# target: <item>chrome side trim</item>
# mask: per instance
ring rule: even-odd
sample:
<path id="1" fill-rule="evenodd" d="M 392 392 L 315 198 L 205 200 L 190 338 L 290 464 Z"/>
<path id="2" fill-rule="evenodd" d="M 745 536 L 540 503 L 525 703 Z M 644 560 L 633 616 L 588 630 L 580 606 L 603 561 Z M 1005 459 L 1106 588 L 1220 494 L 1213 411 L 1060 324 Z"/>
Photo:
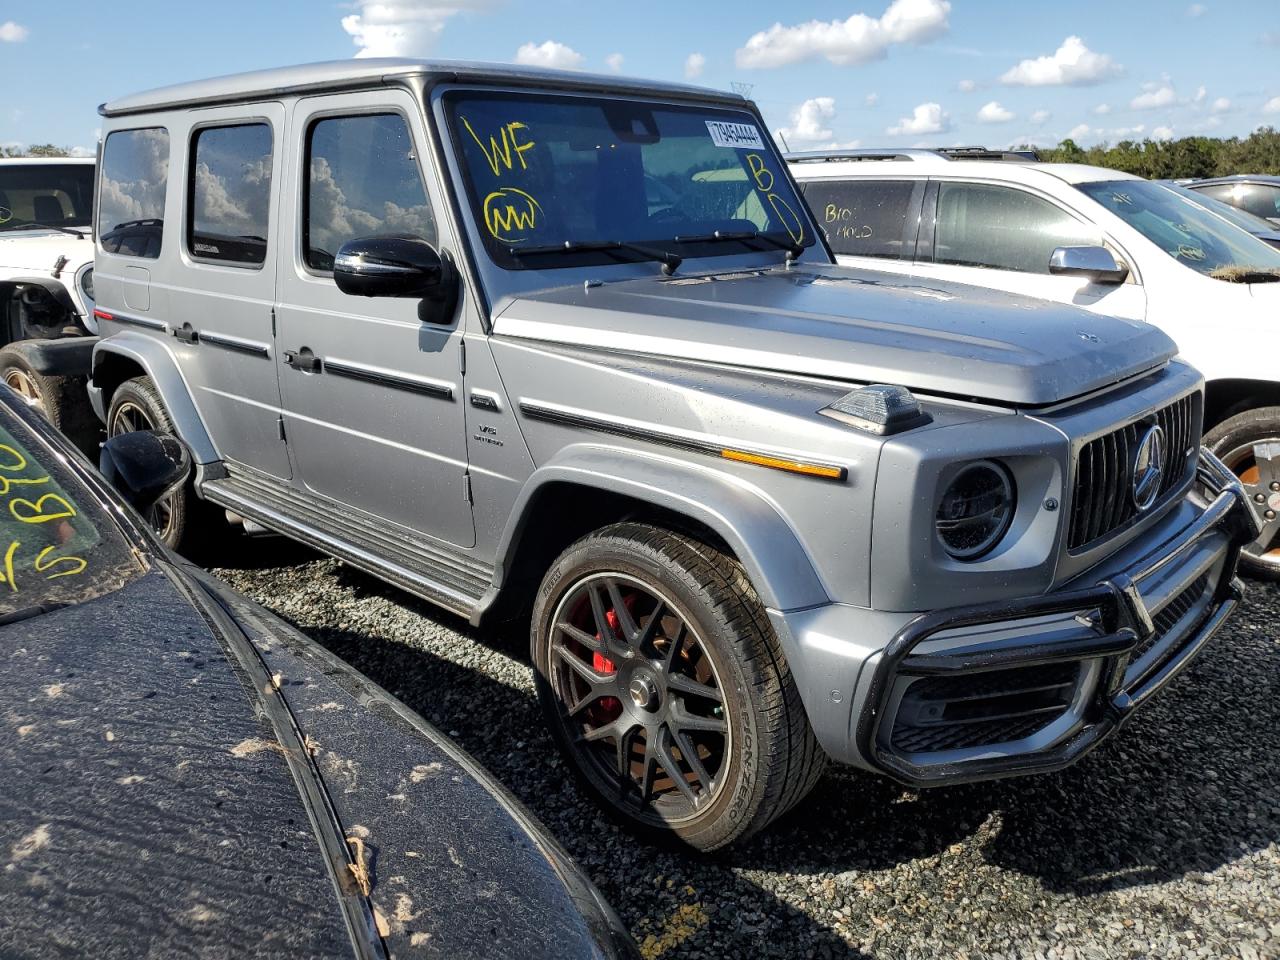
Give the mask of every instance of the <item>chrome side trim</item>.
<path id="1" fill-rule="evenodd" d="M 816 478 L 845 482 L 848 477 L 848 468 L 843 464 L 782 450 L 770 449 L 724 441 L 705 434 L 693 433 L 678 433 L 635 421 L 607 420 L 587 412 L 564 406 L 533 400 L 521 399 L 518 405 L 521 413 L 532 419 L 554 424 L 579 428 L 710 455 L 721 458 L 726 450 L 740 451 L 763 457 L 786 461 L 801 466 L 835 471 L 837 476 Z"/>
<path id="2" fill-rule="evenodd" d="M 453 383 L 388 370 L 338 358 L 324 357 L 323 362 L 324 373 L 377 384 L 395 389 L 407 391 L 449 400 L 454 399 L 455 387 Z"/>
<path id="3" fill-rule="evenodd" d="M 266 358 L 270 358 L 270 346 L 264 343 L 206 330 L 201 330 L 199 336 L 200 342 L 235 351 Z"/>

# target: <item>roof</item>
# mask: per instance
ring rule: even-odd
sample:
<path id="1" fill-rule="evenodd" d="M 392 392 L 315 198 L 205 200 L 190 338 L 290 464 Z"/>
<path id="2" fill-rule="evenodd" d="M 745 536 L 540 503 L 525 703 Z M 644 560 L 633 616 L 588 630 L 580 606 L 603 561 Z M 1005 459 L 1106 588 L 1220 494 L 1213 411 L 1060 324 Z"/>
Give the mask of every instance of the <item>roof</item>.
<path id="1" fill-rule="evenodd" d="M 1198 179 L 1192 184 L 1187 185 L 1193 188 L 1199 188 L 1203 186 L 1236 183 L 1247 183 L 1251 182 L 1273 184 L 1280 184 L 1280 176 L 1272 175 L 1264 175 L 1239 174 L 1215 178 Z"/>
<path id="2" fill-rule="evenodd" d="M 94 157 L 17 157 L 15 158 L 0 158 L 0 166 L 18 165 L 22 166 L 80 164 L 91 165 L 96 162 Z"/>
<path id="3" fill-rule="evenodd" d="M 948 152 L 916 148 L 902 149 L 879 149 L 831 150 L 786 154 L 786 158 L 798 179 L 846 175 L 883 176 L 882 164 L 903 165 L 894 174 L 910 174 L 995 177 L 1012 182 L 1033 183 L 1041 176 L 1049 175 L 1071 184 L 1100 181 L 1142 179 L 1131 174 L 1112 169 L 1081 164 L 1038 162 L 1011 151 L 971 152 Z M 998 154 L 1003 159 L 989 159 Z"/>
<path id="4" fill-rule="evenodd" d="M 644 80 L 632 78 L 494 63 L 400 58 L 366 58 L 312 63 L 230 75 L 168 86 L 115 99 L 100 106 L 98 112 L 107 117 L 172 108 L 342 89 L 365 88 L 399 81 L 409 77 L 426 77 L 436 80 L 568 88 L 582 90 L 647 93 L 680 98 L 708 99 L 744 103 L 744 98 L 732 93 L 697 86 Z"/>

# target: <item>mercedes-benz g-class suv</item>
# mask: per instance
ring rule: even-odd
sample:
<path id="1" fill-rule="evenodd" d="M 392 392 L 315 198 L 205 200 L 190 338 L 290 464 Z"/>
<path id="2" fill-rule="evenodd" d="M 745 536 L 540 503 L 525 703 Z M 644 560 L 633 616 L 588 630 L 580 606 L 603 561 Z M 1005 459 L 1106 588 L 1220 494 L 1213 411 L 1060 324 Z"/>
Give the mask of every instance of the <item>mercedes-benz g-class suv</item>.
<path id="1" fill-rule="evenodd" d="M 200 465 L 193 484 L 152 516 L 162 536 L 178 547 L 199 536 L 213 504 L 246 527 L 291 535 L 474 622 L 528 615 L 537 688 L 556 741 L 586 789 L 623 822 L 709 851 L 751 834 L 800 801 L 829 757 L 921 786 L 1059 768 L 1081 757 L 1197 655 L 1236 605 L 1238 547 L 1256 534 L 1238 482 L 1198 446 L 1203 382 L 1159 328 L 1013 295 L 836 267 L 754 105 L 728 93 L 614 77 L 413 60 L 361 60 L 296 67 L 175 86 L 105 104 L 97 215 L 100 229 L 132 223 L 132 237 L 97 248 L 97 317 L 105 335 L 95 350 L 90 394 L 110 434 L 146 428 L 177 432 Z"/>

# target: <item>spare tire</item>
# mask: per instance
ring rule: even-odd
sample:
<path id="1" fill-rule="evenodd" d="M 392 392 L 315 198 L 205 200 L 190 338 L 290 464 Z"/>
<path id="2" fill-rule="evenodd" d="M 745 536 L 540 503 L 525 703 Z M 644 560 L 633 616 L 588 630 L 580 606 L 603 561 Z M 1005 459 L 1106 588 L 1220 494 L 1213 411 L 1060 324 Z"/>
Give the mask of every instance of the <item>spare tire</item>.
<path id="1" fill-rule="evenodd" d="M 17 395 L 19 399 L 38 412 L 77 446 L 91 461 L 96 462 L 101 426 L 91 407 L 87 391 L 87 378 L 82 375 L 53 375 L 40 373 L 29 359 L 23 341 L 0 348 L 0 381 Z"/>

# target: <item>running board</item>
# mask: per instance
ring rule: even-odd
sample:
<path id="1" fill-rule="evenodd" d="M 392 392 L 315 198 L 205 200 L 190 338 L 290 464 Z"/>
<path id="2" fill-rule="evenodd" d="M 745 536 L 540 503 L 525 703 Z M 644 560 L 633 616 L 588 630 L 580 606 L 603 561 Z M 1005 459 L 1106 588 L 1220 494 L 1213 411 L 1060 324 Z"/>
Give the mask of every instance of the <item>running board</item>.
<path id="1" fill-rule="evenodd" d="M 493 568 L 418 538 L 397 537 L 327 503 L 316 504 L 290 486 L 272 478 L 236 469 L 231 476 L 205 481 L 198 490 L 204 498 L 262 526 L 295 539 L 470 620 L 478 614 L 480 602 L 493 580 Z"/>

